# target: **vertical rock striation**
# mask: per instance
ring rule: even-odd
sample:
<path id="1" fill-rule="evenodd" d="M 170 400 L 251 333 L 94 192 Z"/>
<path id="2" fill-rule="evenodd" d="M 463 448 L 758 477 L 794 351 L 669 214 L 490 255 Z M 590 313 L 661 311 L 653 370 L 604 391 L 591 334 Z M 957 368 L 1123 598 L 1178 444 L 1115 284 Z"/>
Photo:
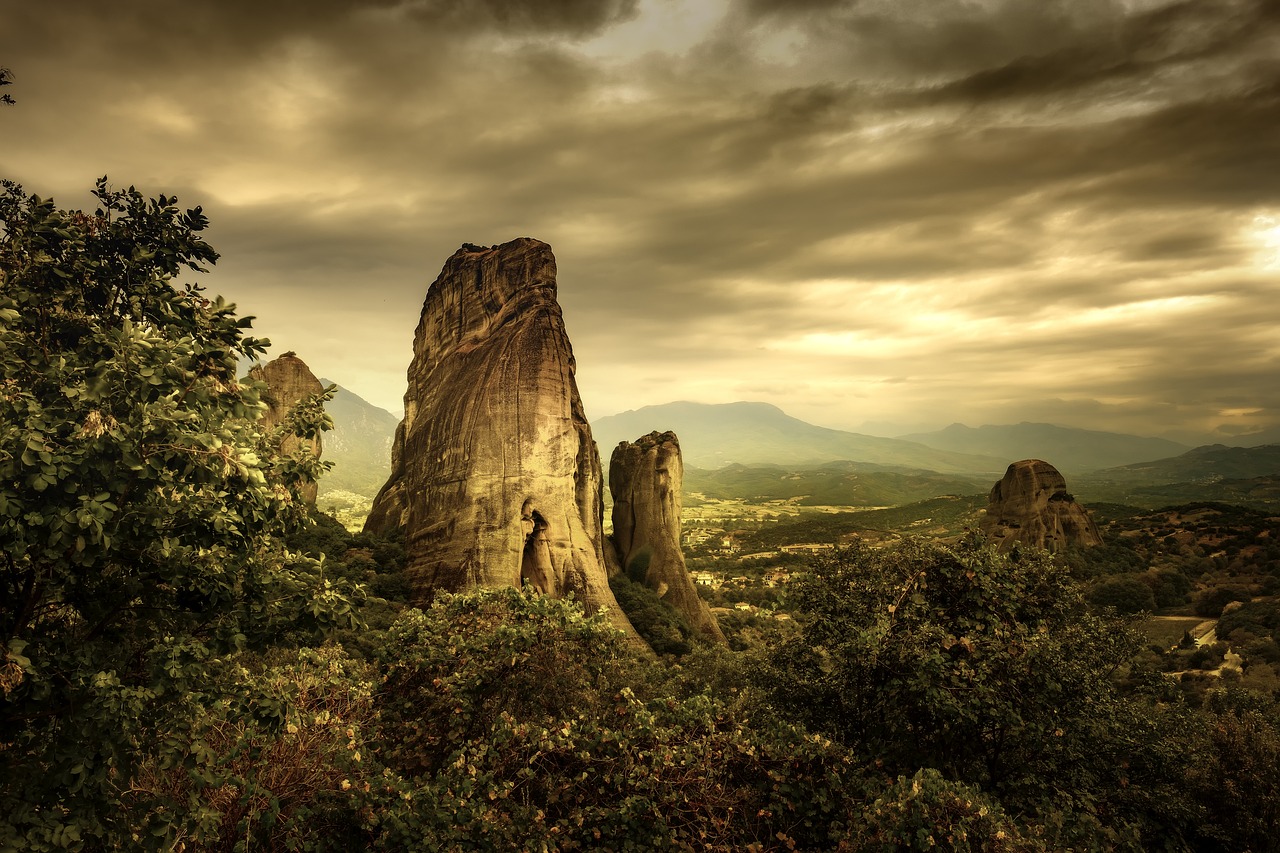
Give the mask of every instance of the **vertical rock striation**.
<path id="1" fill-rule="evenodd" d="M 306 365 L 292 350 L 263 365 L 254 365 L 249 372 L 250 378 L 266 383 L 267 391 L 263 398 L 268 408 L 261 421 L 264 428 L 269 429 L 282 423 L 292 408 L 300 401 L 323 391 L 323 386 Z M 317 496 L 318 484 L 310 483 L 301 490 L 306 503 L 314 505 Z M 294 453 L 302 440 L 296 436 L 287 436 L 282 443 L 281 450 L 285 453 Z M 312 443 L 311 450 L 315 457 L 320 458 L 322 451 L 321 439 L 317 437 Z"/>
<path id="2" fill-rule="evenodd" d="M 646 585 L 686 617 L 691 626 L 705 638 L 720 642 L 725 639 L 707 604 L 697 593 L 687 568 L 680 545 L 683 467 L 679 443 L 674 433 L 655 431 L 633 442 L 621 441 L 612 453 L 609 471 L 609 486 L 613 500 L 612 517 L 614 542 L 623 568 L 631 579 Z"/>
<path id="3" fill-rule="evenodd" d="M 1010 464 L 1003 478 L 995 484 L 989 494 L 989 504 L 980 526 L 984 534 L 1002 551 L 1009 551 L 1016 542 L 1054 552 L 1068 546 L 1095 546 L 1103 544 L 1100 534 L 1088 512 L 1067 492 L 1065 478 L 1048 462 L 1031 459 Z"/>
<path id="4" fill-rule="evenodd" d="M 490 248 L 466 244 L 452 255 L 428 290 L 414 340 L 403 419 L 393 440 L 391 476 L 376 498 L 365 528 L 376 532 L 403 527 L 409 559 L 408 573 L 418 601 L 429 597 L 433 589 L 456 591 L 478 587 L 529 584 L 552 596 L 574 595 L 590 609 L 608 606 L 618 627 L 633 633 L 609 589 L 603 531 L 602 474 L 598 455 L 574 380 L 575 363 L 557 300 L 555 260 L 549 245 L 526 237 Z"/>

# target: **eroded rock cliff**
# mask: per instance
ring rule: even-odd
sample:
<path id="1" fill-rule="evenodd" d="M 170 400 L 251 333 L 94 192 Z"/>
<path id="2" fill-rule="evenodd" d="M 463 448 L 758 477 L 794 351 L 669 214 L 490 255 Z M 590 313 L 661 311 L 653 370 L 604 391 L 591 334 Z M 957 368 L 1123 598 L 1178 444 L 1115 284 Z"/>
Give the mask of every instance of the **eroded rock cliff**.
<path id="1" fill-rule="evenodd" d="M 392 452 L 392 474 L 374 504 L 365 529 L 380 531 L 403 527 L 409 559 L 408 574 L 420 601 L 437 589 L 455 591 L 484 586 L 531 584 L 546 593 L 561 596 L 572 593 L 590 609 L 608 606 L 618 627 L 632 632 L 609 588 L 603 531 L 602 474 L 598 455 L 574 380 L 575 362 L 557 300 L 556 263 L 549 245 L 533 239 L 523 238 L 490 248 L 466 244 L 452 255 L 427 292 L 416 333 L 405 398 L 405 416 L 397 430 Z"/>
<path id="2" fill-rule="evenodd" d="M 706 638 L 721 642 L 725 639 L 707 604 L 697 593 L 687 568 L 680 545 L 683 468 L 680 447 L 675 433 L 655 431 L 632 442 L 623 441 L 613 450 L 609 471 L 609 486 L 613 501 L 612 514 L 613 536 L 622 568 L 631 579 L 646 585 L 686 617 L 692 627 Z"/>
<path id="3" fill-rule="evenodd" d="M 989 504 L 980 526 L 984 534 L 1003 551 L 1009 551 L 1016 542 L 1054 552 L 1068 546 L 1095 546 L 1103 543 L 1096 525 L 1083 506 L 1076 502 L 1067 489 L 1065 478 L 1050 464 L 1041 460 L 1029 459 L 1010 464 L 1003 478 L 994 485 L 989 494 Z"/>
<path id="4" fill-rule="evenodd" d="M 249 377 L 266 383 L 268 389 L 263 398 L 268 408 L 261 421 L 263 427 L 268 430 L 282 423 L 292 408 L 300 401 L 323 391 L 323 385 L 296 353 L 290 351 L 265 364 L 255 365 L 249 370 Z M 284 453 L 293 453 L 302 440 L 295 436 L 287 436 L 282 443 L 281 448 Z M 317 496 L 318 484 L 312 483 L 302 489 L 304 499 L 313 506 Z M 311 451 L 318 459 L 322 453 L 322 441 L 318 436 L 311 444 Z"/>

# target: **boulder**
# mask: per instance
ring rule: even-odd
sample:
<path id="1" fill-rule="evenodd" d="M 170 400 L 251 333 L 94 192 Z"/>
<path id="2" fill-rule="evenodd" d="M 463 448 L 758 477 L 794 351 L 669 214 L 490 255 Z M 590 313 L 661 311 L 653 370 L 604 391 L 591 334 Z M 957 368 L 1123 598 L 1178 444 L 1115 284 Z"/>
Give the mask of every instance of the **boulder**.
<path id="1" fill-rule="evenodd" d="M 576 387 L 574 358 L 557 300 L 556 263 L 550 245 L 522 237 L 494 248 L 466 244 L 451 256 L 427 292 L 415 336 L 403 417 L 393 441 L 391 475 L 375 500 L 365 528 L 374 532 L 403 528 L 409 561 L 407 571 L 417 602 L 428 600 L 435 590 L 458 591 L 482 587 L 531 585 L 551 596 L 573 595 L 590 610 L 607 607 L 617 627 L 635 635 L 609 589 L 603 530 L 602 474 L 598 452 Z"/>
<path id="2" fill-rule="evenodd" d="M 1064 477 L 1050 464 L 1041 460 L 1029 459 L 1010 464 L 1003 478 L 994 485 L 989 494 L 989 504 L 980 525 L 982 532 L 1002 551 L 1008 551 L 1017 543 L 1054 552 L 1069 546 L 1095 546 L 1103 544 L 1100 533 L 1085 508 L 1068 493 Z"/>
<path id="3" fill-rule="evenodd" d="M 249 372 L 249 378 L 266 383 L 268 389 L 262 397 L 268 408 L 260 423 L 264 429 L 271 429 L 283 422 L 292 408 L 300 401 L 323 391 L 323 385 L 295 352 L 290 351 L 267 363 L 254 365 Z M 296 451 L 303 439 L 290 435 L 285 438 L 281 445 L 281 451 L 289 455 Z M 315 505 L 318 487 L 315 482 L 302 487 L 302 494 L 307 503 Z M 322 442 L 318 436 L 314 441 L 309 442 L 311 451 L 318 459 L 322 452 Z"/>
<path id="4" fill-rule="evenodd" d="M 691 626 L 705 638 L 723 643 L 725 639 L 707 604 L 698 594 L 688 571 L 680 545 L 683 467 L 679 441 L 674 433 L 654 431 L 632 442 L 623 441 L 613 450 L 609 471 L 609 486 L 613 502 L 612 512 L 613 536 L 622 570 L 634 581 L 643 583 L 685 617 Z"/>

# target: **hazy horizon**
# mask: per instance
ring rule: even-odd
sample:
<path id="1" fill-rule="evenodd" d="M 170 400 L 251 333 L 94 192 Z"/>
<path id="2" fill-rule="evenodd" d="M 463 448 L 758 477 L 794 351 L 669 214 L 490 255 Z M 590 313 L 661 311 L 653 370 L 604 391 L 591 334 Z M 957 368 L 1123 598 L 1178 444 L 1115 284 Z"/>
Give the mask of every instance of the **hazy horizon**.
<path id="1" fill-rule="evenodd" d="M 1071 424 L 1030 421 L 1023 420 L 1000 424 L 980 423 L 967 424 L 960 422 L 922 422 L 909 424 L 884 422 L 869 422 L 851 427 L 835 426 L 816 420 L 797 418 L 811 425 L 877 437 L 899 438 L 913 434 L 941 431 L 956 424 L 972 429 L 1029 424 L 1034 426 L 1045 425 L 1070 429 L 1090 429 Z M 588 420 L 592 423 L 608 418 L 622 416 L 646 409 L 682 404 L 705 406 L 724 406 L 744 403 L 774 405 L 757 400 L 740 400 L 721 403 L 710 403 L 692 400 L 672 400 L 601 414 L 588 413 Z M 1189 448 L 1215 441 L 1230 446 L 1251 446 L 1237 442 L 1248 437 L 1226 438 L 1197 435 L 1193 433 L 1185 433 L 1182 438 L 1141 434 L 1130 434 L 1146 438 L 1162 438 L 1183 443 Z M 357 390 L 329 377 L 320 377 L 321 382 L 327 384 L 332 383 L 359 398 L 369 405 L 376 406 L 397 418 L 403 418 L 403 409 L 389 409 L 369 400 Z M 786 415 L 796 417 L 781 407 L 776 407 Z M 655 424 L 655 428 L 661 428 L 661 424 Z"/>
<path id="2" fill-rule="evenodd" d="M 66 207 L 89 207 L 97 176 L 204 207 L 221 261 L 203 282 L 258 319 L 254 330 L 380 407 L 400 411 L 414 330 L 427 286 L 457 246 L 532 236 L 552 244 L 583 403 L 591 418 L 679 399 L 770 402 L 799 419 L 833 428 L 1041 422 L 1138 435 L 1225 441 L 1280 428 L 1280 10 L 1267 0 L 979 0 L 601 0 L 327 0 L 275 3 L 139 0 L 46 4 L 1 0 L 0 65 L 13 71 L 13 106 L 0 105 L 0 175 Z"/>

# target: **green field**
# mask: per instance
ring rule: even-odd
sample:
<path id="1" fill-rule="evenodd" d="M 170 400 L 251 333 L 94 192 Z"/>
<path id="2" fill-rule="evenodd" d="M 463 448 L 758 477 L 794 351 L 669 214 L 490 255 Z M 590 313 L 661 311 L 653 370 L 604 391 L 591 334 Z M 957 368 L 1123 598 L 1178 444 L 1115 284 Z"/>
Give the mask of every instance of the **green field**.
<path id="1" fill-rule="evenodd" d="M 1166 648 L 1176 645 L 1182 638 L 1186 631 L 1194 629 L 1199 623 L 1207 621 L 1200 617 L 1153 617 L 1136 625 L 1152 642 Z"/>

